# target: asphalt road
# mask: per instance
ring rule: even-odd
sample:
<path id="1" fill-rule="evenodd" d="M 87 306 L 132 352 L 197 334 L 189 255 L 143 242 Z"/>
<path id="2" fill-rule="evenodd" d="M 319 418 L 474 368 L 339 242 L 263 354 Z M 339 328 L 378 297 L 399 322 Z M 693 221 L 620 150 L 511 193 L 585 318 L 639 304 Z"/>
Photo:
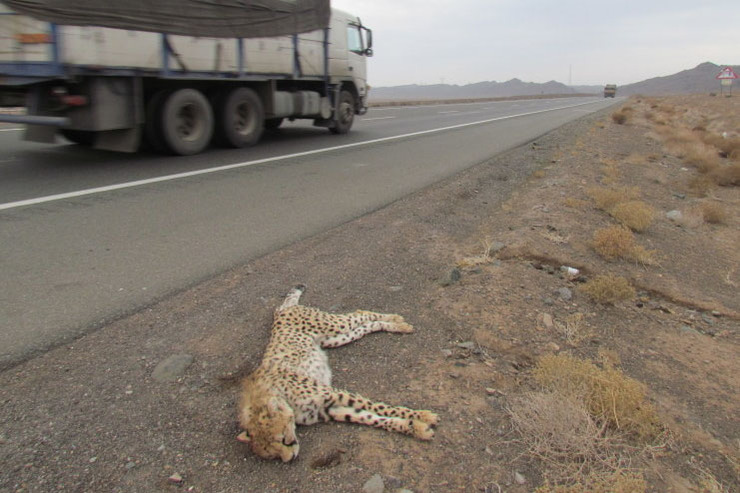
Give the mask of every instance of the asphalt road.
<path id="1" fill-rule="evenodd" d="M 256 148 L 236 150 L 215 149 L 201 155 L 186 157 L 114 154 L 68 144 L 44 145 L 20 141 L 21 132 L 4 125 L 0 130 L 0 369 L 70 339 L 199 281 L 285 245 L 333 227 L 378 208 L 506 150 L 529 141 L 569 121 L 615 103 L 597 97 L 430 106 L 376 108 L 359 118 L 350 134 L 338 137 L 303 123 L 291 123 L 266 136 Z"/>

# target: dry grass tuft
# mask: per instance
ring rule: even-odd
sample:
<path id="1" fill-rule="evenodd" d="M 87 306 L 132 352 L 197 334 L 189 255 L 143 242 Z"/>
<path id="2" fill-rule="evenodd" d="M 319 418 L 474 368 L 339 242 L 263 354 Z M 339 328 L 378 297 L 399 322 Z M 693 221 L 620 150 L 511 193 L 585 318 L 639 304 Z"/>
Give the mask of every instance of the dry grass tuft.
<path id="1" fill-rule="evenodd" d="M 613 304 L 617 302 L 632 299 L 635 295 L 635 290 L 625 278 L 612 275 L 604 275 L 593 278 L 578 288 L 596 302 L 602 304 Z"/>
<path id="2" fill-rule="evenodd" d="M 635 200 L 639 197 L 639 189 L 636 187 L 617 187 L 613 188 L 607 187 L 591 187 L 587 192 L 588 196 L 593 200 L 597 208 L 607 212 L 620 203 Z"/>
<path id="3" fill-rule="evenodd" d="M 562 395 L 576 403 L 583 403 L 589 415 L 599 427 L 621 436 L 648 442 L 657 438 L 664 431 L 654 407 L 646 400 L 646 388 L 644 384 L 626 376 L 617 368 L 611 367 L 599 368 L 589 360 L 583 360 L 564 354 L 542 356 L 532 375 L 544 391 Z M 580 426 L 585 427 L 585 422 L 581 421 Z"/>
<path id="4" fill-rule="evenodd" d="M 692 177 L 689 181 L 688 186 L 689 191 L 695 195 L 701 197 L 705 197 L 716 185 L 715 180 L 705 175 L 700 175 Z"/>
<path id="5" fill-rule="evenodd" d="M 732 159 L 740 159 L 740 137 L 724 137 L 720 135 L 712 133 L 707 133 L 702 136 L 702 141 L 706 144 L 714 147 L 720 151 L 725 156 Z"/>
<path id="6" fill-rule="evenodd" d="M 595 251 L 600 255 L 607 260 L 612 260 L 622 258 L 629 258 L 636 245 L 633 233 L 628 229 L 622 226 L 613 226 L 600 229 L 594 233 L 592 245 Z"/>
<path id="7" fill-rule="evenodd" d="M 714 171 L 720 167 L 721 161 L 719 156 L 715 149 L 704 144 L 696 142 L 688 145 L 684 148 L 683 157 L 684 162 L 689 165 L 696 168 L 701 173 L 709 173 Z"/>
<path id="8" fill-rule="evenodd" d="M 631 111 L 625 111 L 625 108 L 622 108 L 611 115 L 613 122 L 621 125 L 626 123 L 631 116 Z"/>
<path id="9" fill-rule="evenodd" d="M 577 312 L 566 317 L 562 322 L 555 320 L 554 325 L 558 333 L 571 345 L 575 346 L 591 335 L 591 331 L 584 325 L 584 313 Z"/>
<path id="10" fill-rule="evenodd" d="M 515 429 L 522 438 L 532 454 L 545 459 L 566 462 L 585 460 L 599 455 L 605 439 L 600 428 L 590 414 L 583 401 L 562 392 L 531 392 L 512 399 L 508 408 Z"/>
<path id="11" fill-rule="evenodd" d="M 643 493 L 647 491 L 647 485 L 641 474 L 633 472 L 619 471 L 612 472 L 614 473 L 592 474 L 582 478 L 573 484 L 552 486 L 548 484 L 536 489 L 534 493 Z"/>
<path id="12" fill-rule="evenodd" d="M 623 225 L 636 232 L 645 232 L 651 224 L 655 216 L 655 210 L 643 201 L 629 201 L 616 204 L 610 211 L 610 215 Z"/>
<path id="13" fill-rule="evenodd" d="M 578 479 L 574 484 L 552 486 L 547 484 L 536 489 L 534 493 L 643 493 L 647 491 L 647 484 L 640 473 L 621 470 L 617 470 L 609 473 L 593 473 Z"/>
<path id="14" fill-rule="evenodd" d="M 727 213 L 725 208 L 718 202 L 703 202 L 699 207 L 703 218 L 705 222 L 713 224 L 725 224 L 727 221 Z"/>
<path id="15" fill-rule="evenodd" d="M 592 242 L 593 249 L 606 260 L 627 259 L 633 260 L 643 265 L 655 265 L 658 263 L 656 250 L 649 250 L 636 243 L 634 235 L 631 230 L 623 226 L 617 226 L 615 225 L 595 231 Z"/>
<path id="16" fill-rule="evenodd" d="M 587 201 L 570 197 L 564 199 L 563 204 L 567 207 L 578 209 L 585 209 L 589 204 Z"/>
<path id="17" fill-rule="evenodd" d="M 630 253 L 629 258 L 633 260 L 643 266 L 659 265 L 658 253 L 654 250 L 649 250 L 640 245 L 635 245 Z"/>
<path id="18" fill-rule="evenodd" d="M 710 176 L 718 185 L 725 186 L 740 186 L 740 163 L 735 163 L 730 165 L 722 166 L 712 171 Z"/>

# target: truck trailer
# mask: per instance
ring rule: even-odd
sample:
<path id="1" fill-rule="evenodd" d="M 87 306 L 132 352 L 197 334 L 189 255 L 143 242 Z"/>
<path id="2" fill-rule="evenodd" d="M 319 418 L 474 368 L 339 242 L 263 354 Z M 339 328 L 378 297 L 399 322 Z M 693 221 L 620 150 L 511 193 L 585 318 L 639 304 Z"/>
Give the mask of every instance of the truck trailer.
<path id="1" fill-rule="evenodd" d="M 329 0 L 224 0 L 215 3 L 191 0 L 119 0 L 105 3 L 97 0 L 2 0 L 0 7 L 0 107 L 25 106 L 25 114 L 0 113 L 0 121 L 26 124 L 24 139 L 52 143 L 59 134 L 76 143 L 107 150 L 134 152 L 147 145 L 157 151 L 181 155 L 197 154 L 213 143 L 238 148 L 256 144 L 265 128 L 276 128 L 286 119 L 308 119 L 338 135 L 350 131 L 355 116 L 367 112 L 366 58 L 372 55 L 372 32 L 355 16 L 329 7 Z"/>

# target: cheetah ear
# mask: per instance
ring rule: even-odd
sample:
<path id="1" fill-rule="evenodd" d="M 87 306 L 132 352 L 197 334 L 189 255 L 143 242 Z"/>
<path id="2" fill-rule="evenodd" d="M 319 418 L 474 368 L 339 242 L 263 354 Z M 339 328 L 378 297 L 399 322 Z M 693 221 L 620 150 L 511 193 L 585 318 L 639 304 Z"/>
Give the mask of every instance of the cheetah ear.
<path id="1" fill-rule="evenodd" d="M 248 434 L 247 431 L 243 431 L 243 432 L 236 436 L 237 441 L 244 443 L 248 443 L 252 440 L 251 439 Z"/>

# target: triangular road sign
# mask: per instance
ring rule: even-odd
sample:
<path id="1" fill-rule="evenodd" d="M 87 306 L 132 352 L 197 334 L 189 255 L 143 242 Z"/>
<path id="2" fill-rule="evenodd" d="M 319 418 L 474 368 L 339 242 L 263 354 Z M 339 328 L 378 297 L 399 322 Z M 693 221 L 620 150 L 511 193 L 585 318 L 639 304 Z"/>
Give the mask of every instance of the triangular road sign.
<path id="1" fill-rule="evenodd" d="M 716 77 L 716 79 L 722 80 L 723 79 L 736 79 L 739 77 L 738 76 L 730 66 L 723 68 Z"/>

